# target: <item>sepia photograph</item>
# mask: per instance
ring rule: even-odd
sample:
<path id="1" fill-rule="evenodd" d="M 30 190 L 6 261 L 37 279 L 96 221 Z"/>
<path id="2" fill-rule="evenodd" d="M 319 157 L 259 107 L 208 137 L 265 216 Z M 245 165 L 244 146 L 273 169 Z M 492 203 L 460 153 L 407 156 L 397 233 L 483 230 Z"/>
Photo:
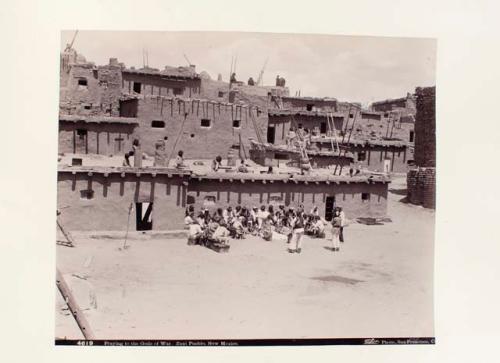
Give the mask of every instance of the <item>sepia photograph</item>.
<path id="1" fill-rule="evenodd" d="M 434 245 L 436 194 L 436 39 L 289 33 L 67 30 L 60 32 L 59 69 L 58 129 L 56 222 L 55 345 L 221 345 L 434 344 Z"/>

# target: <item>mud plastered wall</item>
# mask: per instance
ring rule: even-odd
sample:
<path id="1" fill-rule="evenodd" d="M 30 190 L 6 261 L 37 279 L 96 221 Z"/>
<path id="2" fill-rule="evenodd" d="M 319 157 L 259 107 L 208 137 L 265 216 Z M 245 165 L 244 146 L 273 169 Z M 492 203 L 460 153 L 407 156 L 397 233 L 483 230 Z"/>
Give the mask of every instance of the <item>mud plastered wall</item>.
<path id="1" fill-rule="evenodd" d="M 426 88 L 416 88 L 417 104 L 417 109 L 415 125 L 415 162 L 417 166 L 424 167 L 435 167 L 436 151 L 435 106 L 435 87 L 430 87 Z"/>
<path id="2" fill-rule="evenodd" d="M 240 143 L 240 135 L 248 157 L 248 152 L 250 148 L 249 138 L 257 139 L 255 130 L 259 129 L 262 135 L 266 135 L 267 115 L 254 106 L 239 105 L 205 100 L 179 99 L 156 96 L 148 96 L 139 99 L 137 116 L 139 120 L 139 127 L 135 129 L 134 134 L 141 142 L 142 150 L 150 155 L 154 155 L 154 145 L 157 140 L 166 140 L 166 154 L 170 155 L 178 138 L 175 154 L 181 148 L 184 152 L 184 157 L 191 159 L 211 159 L 218 155 L 225 158 L 232 147 Z M 251 114 L 255 117 L 256 127 L 254 127 Z M 164 127 L 152 127 L 157 125 Z"/>
<path id="3" fill-rule="evenodd" d="M 130 223 L 130 230 L 135 230 L 135 203 L 153 202 L 153 208 L 152 217 L 154 230 L 183 229 L 183 221 L 187 188 L 182 177 L 173 175 L 170 179 L 167 175 L 156 176 L 128 174 L 124 177 L 119 174 L 110 174 L 106 177 L 101 173 L 95 173 L 91 176 L 85 173 L 58 172 L 58 206 L 63 212 L 60 216 L 62 223 L 70 230 L 126 230 L 130 203 L 134 203 Z M 88 189 L 93 191 L 91 200 L 82 196 Z"/>
<path id="4" fill-rule="evenodd" d="M 410 203 L 423 206 L 427 208 L 435 209 L 435 187 L 436 183 L 435 168 L 417 168 L 409 171 L 407 175 L 407 198 Z"/>
<path id="5" fill-rule="evenodd" d="M 318 206 L 321 214 L 325 215 L 326 200 L 327 196 L 335 196 L 335 205 L 343 207 L 346 213 L 350 218 L 365 217 L 381 218 L 387 216 L 387 184 L 379 183 L 372 184 L 362 183 L 341 184 L 311 183 L 307 184 L 301 183 L 296 184 L 290 180 L 286 184 L 281 181 L 274 181 L 274 183 L 258 181 L 252 182 L 247 180 L 243 183 L 236 179 L 231 182 L 227 180 L 200 180 L 194 179 L 190 181 L 188 192 L 188 203 L 193 204 L 196 210 L 206 206 L 206 199 L 215 200 L 214 204 L 210 204 L 210 208 L 241 205 L 249 207 L 273 204 L 281 204 L 293 206 L 304 205 L 307 212 L 314 205 Z M 361 193 L 366 193 L 370 196 L 365 201 Z"/>
<path id="6" fill-rule="evenodd" d="M 59 153 L 93 154 L 110 155 L 122 154 L 130 148 L 133 140 L 132 136 L 136 125 L 132 124 L 108 123 L 67 122 L 59 121 Z"/>
<path id="7" fill-rule="evenodd" d="M 95 115 L 119 116 L 119 105 L 118 101 L 121 95 L 122 79 L 121 67 L 116 65 L 109 65 L 96 67 L 91 63 L 85 63 L 72 65 L 68 73 L 61 76 L 60 95 L 60 112 L 64 114 Z M 65 74 L 65 69 L 60 71 Z"/>

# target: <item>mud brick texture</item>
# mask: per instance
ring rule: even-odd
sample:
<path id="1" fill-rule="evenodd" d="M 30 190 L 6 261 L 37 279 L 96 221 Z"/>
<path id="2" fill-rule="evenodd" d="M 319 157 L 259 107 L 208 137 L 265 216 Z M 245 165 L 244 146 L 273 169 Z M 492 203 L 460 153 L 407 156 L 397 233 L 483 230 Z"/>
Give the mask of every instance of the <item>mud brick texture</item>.
<path id="1" fill-rule="evenodd" d="M 417 168 L 410 170 L 407 174 L 407 199 L 410 203 L 423 206 L 426 208 L 430 208 L 435 209 L 435 187 L 436 183 L 435 168 Z"/>

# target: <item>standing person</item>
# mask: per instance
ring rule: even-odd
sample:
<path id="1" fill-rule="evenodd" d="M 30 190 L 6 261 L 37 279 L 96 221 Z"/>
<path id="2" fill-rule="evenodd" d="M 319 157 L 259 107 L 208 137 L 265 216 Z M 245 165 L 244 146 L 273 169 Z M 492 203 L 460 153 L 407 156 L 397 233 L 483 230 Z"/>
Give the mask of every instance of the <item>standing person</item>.
<path id="1" fill-rule="evenodd" d="M 295 245 L 295 249 L 290 248 L 288 253 L 301 253 L 301 243 L 302 237 L 304 234 L 304 217 L 303 213 L 298 212 L 293 222 L 293 226 L 292 224 L 293 232 L 293 236 L 292 240 L 294 241 Z"/>
<path id="2" fill-rule="evenodd" d="M 340 212 L 338 208 L 337 207 L 334 211 L 334 215 L 331 223 L 332 225 L 332 251 L 334 252 L 338 252 L 340 248 L 340 242 L 339 238 L 340 234 L 341 221 Z"/>
<path id="3" fill-rule="evenodd" d="M 132 151 L 125 153 L 125 158 L 123 166 L 131 166 L 129 158 L 134 155 L 139 147 L 139 141 L 138 139 L 134 139 L 132 145 Z"/>
<path id="4" fill-rule="evenodd" d="M 288 148 L 292 148 L 294 144 L 295 140 L 297 136 L 296 132 L 294 127 L 290 127 L 289 131 L 288 131 L 286 139 L 286 143 Z"/>
<path id="5" fill-rule="evenodd" d="M 341 225 L 339 233 L 339 239 L 341 243 L 344 243 L 344 238 L 343 231 L 344 227 L 346 224 L 346 219 L 345 214 L 342 208 L 340 206 L 339 209 L 340 213 L 339 213 L 341 220 Z"/>
<path id="6" fill-rule="evenodd" d="M 268 217 L 269 215 L 269 213 L 264 205 L 262 205 L 259 212 L 257 214 L 258 223 L 258 227 L 259 231 L 261 230 L 263 223 Z"/>

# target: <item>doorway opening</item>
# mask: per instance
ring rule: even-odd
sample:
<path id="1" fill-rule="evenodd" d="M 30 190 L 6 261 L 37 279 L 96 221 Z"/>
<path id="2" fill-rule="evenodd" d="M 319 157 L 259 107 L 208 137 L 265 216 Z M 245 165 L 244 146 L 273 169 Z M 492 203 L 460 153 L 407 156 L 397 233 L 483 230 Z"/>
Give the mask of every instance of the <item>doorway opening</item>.
<path id="1" fill-rule="evenodd" d="M 141 231 L 152 230 L 153 223 L 152 220 L 152 215 L 153 203 L 144 202 L 140 203 L 135 203 L 136 207 L 136 230 Z"/>
<path id="2" fill-rule="evenodd" d="M 331 221 L 333 217 L 335 206 L 335 196 L 328 196 L 326 197 L 325 208 L 325 220 L 327 221 Z"/>
<path id="3" fill-rule="evenodd" d="M 275 143 L 275 126 L 273 125 L 269 125 L 267 131 L 267 142 L 273 144 Z"/>

